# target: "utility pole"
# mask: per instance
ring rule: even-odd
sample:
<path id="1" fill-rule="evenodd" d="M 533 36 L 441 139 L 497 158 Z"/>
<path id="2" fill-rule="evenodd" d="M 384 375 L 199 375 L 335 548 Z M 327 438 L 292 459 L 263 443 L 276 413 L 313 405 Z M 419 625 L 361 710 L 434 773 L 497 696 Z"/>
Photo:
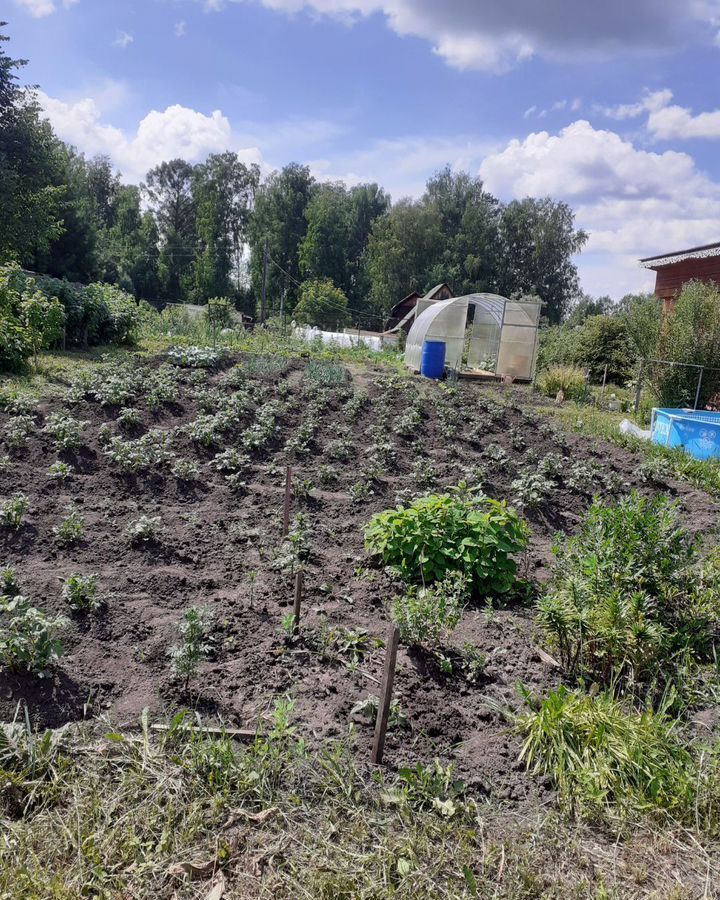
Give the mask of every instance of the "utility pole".
<path id="1" fill-rule="evenodd" d="M 264 246 L 263 263 L 262 289 L 260 323 L 264 324 L 266 316 L 266 299 L 267 283 L 268 261 L 269 254 L 268 247 L 268 238 L 266 237 Z"/>

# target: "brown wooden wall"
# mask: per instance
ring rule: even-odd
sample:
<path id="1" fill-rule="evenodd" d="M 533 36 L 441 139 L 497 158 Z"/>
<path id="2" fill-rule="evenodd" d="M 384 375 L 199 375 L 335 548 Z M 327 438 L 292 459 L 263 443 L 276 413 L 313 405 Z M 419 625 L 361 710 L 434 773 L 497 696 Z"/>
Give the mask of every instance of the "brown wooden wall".
<path id="1" fill-rule="evenodd" d="M 671 309 L 684 284 L 691 280 L 696 279 L 708 282 L 713 281 L 720 287 L 720 256 L 715 256 L 702 259 L 691 259 L 667 266 L 657 270 L 656 279 L 655 294 L 664 301 L 664 308 L 667 310 Z"/>

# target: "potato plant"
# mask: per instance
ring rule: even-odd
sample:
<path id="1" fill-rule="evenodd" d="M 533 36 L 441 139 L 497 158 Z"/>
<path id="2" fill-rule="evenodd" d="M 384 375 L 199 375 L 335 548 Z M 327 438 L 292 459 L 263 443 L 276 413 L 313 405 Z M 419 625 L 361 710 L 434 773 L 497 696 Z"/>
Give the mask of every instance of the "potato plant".
<path id="1" fill-rule="evenodd" d="M 141 416 L 139 411 L 133 407 L 123 407 L 118 414 L 116 421 L 119 428 L 126 432 L 131 432 L 139 428 L 141 424 Z"/>
<path id="2" fill-rule="evenodd" d="M 27 597 L 17 595 L 12 597 L 0 596 L 0 660 L 4 666 L 13 671 L 26 671 L 42 677 L 48 675 L 50 666 L 63 654 L 63 645 L 57 634 L 68 622 L 62 615 L 51 618 L 32 605 Z"/>
<path id="3" fill-rule="evenodd" d="M 80 514 L 75 507 L 71 505 L 66 508 L 66 514 L 61 520 L 59 524 L 52 529 L 58 545 L 67 547 L 76 545 L 82 538 L 84 531 L 84 519 Z"/>
<path id="4" fill-rule="evenodd" d="M 64 579 L 62 593 L 63 598 L 74 612 L 82 613 L 97 611 L 103 603 L 98 593 L 98 573 L 84 575 L 74 574 Z"/>
<path id="5" fill-rule="evenodd" d="M 56 461 L 50 465 L 47 471 L 47 474 L 52 480 L 61 481 L 69 479 L 75 474 L 75 470 L 72 465 L 63 461 Z"/>
<path id="6" fill-rule="evenodd" d="M 90 421 L 80 421 L 64 414 L 55 412 L 49 415 L 42 431 L 53 438 L 55 448 L 60 451 L 65 450 L 76 450 L 83 444 L 84 432 Z"/>
<path id="7" fill-rule="evenodd" d="M 138 518 L 130 522 L 126 529 L 126 534 L 131 544 L 136 546 L 156 541 L 159 539 L 162 529 L 162 520 L 160 516 L 149 517 L 143 514 Z"/>
<path id="8" fill-rule="evenodd" d="M 11 449 L 22 449 L 26 447 L 28 439 L 37 426 L 34 418 L 28 415 L 19 415 L 11 418 L 5 425 L 3 431 L 3 438 L 7 446 Z"/>
<path id="9" fill-rule="evenodd" d="M 5 501 L 0 506 L 0 523 L 14 530 L 18 530 L 22 525 L 24 516 L 28 509 L 29 504 L 26 496 L 22 494 L 17 494 Z"/>

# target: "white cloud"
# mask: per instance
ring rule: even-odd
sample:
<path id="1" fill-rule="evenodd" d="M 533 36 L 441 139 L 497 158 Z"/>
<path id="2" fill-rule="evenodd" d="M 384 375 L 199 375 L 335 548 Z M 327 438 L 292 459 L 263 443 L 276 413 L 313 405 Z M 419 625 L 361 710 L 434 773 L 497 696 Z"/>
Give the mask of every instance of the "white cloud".
<path id="1" fill-rule="evenodd" d="M 181 157 L 191 162 L 202 160 L 210 153 L 234 148 L 245 162 L 262 162 L 262 155 L 256 147 L 241 147 L 234 136 L 228 120 L 218 109 L 209 115 L 175 104 L 162 111 L 151 110 L 140 122 L 134 134 L 128 136 L 121 129 L 103 122 L 100 107 L 90 96 L 72 103 L 57 99 L 38 92 L 38 99 L 59 136 L 89 155 L 107 154 L 121 171 L 126 181 L 135 182 L 142 180 L 149 169 L 163 161 Z"/>
<path id="2" fill-rule="evenodd" d="M 648 129 L 656 138 L 665 140 L 697 138 L 720 138 L 720 110 L 693 115 L 691 110 L 677 105 L 669 105 L 657 109 L 650 112 L 647 124 Z"/>
<path id="3" fill-rule="evenodd" d="M 611 106 L 594 105 L 595 111 L 611 119 L 620 121 L 639 117 L 645 113 L 649 113 L 662 108 L 669 103 L 673 95 L 669 89 L 652 92 L 646 91 L 640 101 L 630 104 L 622 104 Z"/>
<path id="4" fill-rule="evenodd" d="M 125 50 L 134 40 L 134 36 L 125 31 L 119 31 L 116 38 L 113 43 L 113 46 L 120 47 L 118 48 Z"/>
<path id="5" fill-rule="evenodd" d="M 712 241 L 720 234 L 720 184 L 702 174 L 689 154 L 669 150 L 659 153 L 639 149 L 613 131 L 596 129 L 581 119 L 553 135 L 546 132 L 532 133 L 523 140 L 512 140 L 503 150 L 486 157 L 479 169 L 488 189 L 506 200 L 528 196 L 550 196 L 567 201 L 575 209 L 577 224 L 590 232 L 587 250 L 577 259 L 584 288 L 592 293 L 617 295 L 652 285 L 650 277 L 636 266 L 640 257 Z"/>
<path id="6" fill-rule="evenodd" d="M 176 37 L 183 37 L 186 33 L 186 22 L 183 20 L 176 22 L 174 28 L 174 33 Z"/>
<path id="7" fill-rule="evenodd" d="M 50 15 L 56 11 L 55 3 L 51 0 L 16 0 L 16 4 L 27 11 L 33 18 L 41 18 Z"/>
<path id="8" fill-rule="evenodd" d="M 16 5 L 26 10 L 29 14 L 35 18 L 42 18 L 52 14 L 57 10 L 56 3 L 52 0 L 15 0 Z M 62 0 L 61 4 L 63 8 L 68 9 L 77 4 L 80 0 Z"/>
<path id="9" fill-rule="evenodd" d="M 673 49 L 687 43 L 712 43 L 713 37 L 708 25 L 715 26 L 720 19 L 720 0 L 607 0 L 601 3 L 583 3 L 579 13 L 577 0 L 556 0 L 551 4 L 529 0 L 352 0 L 255 0 L 268 8 L 292 15 L 304 10 L 349 22 L 378 13 L 385 17 L 390 28 L 399 35 L 419 37 L 430 42 L 434 51 L 455 68 L 503 71 L 533 56 L 555 59 L 613 58 L 625 51 L 656 49 Z M 199 0 L 207 11 L 219 11 L 225 7 L 227 0 Z"/>

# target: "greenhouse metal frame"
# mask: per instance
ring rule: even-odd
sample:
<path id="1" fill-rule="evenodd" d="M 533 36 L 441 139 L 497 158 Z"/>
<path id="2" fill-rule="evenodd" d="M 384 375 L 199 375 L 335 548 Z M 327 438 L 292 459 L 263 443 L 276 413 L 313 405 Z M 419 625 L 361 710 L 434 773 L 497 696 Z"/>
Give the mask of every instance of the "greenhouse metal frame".
<path id="1" fill-rule="evenodd" d="M 444 342 L 446 346 L 445 366 L 462 374 L 474 374 L 480 377 L 498 377 L 509 376 L 516 380 L 531 381 L 534 376 L 537 351 L 537 336 L 541 307 L 540 301 L 510 300 L 499 295 L 487 293 L 475 293 L 464 296 L 436 302 L 419 311 L 406 340 L 405 365 L 419 372 L 423 345 L 426 340 Z M 468 314 L 471 306 L 474 310 L 472 328 L 468 342 L 467 329 Z"/>

